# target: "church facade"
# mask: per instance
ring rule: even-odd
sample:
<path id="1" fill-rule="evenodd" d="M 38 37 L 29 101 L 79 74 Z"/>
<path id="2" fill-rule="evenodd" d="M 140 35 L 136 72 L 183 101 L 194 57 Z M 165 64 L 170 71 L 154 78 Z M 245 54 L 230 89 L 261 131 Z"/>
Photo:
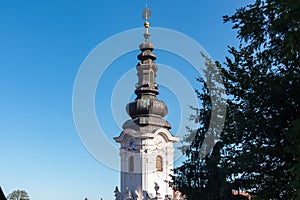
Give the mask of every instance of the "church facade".
<path id="1" fill-rule="evenodd" d="M 127 200 L 169 199 L 180 199 L 179 194 L 174 192 L 173 188 L 169 184 L 171 180 L 170 174 L 172 174 L 174 155 L 174 143 L 180 140 L 178 137 L 174 137 L 170 132 L 171 126 L 168 121 L 164 119 L 168 112 L 167 105 L 156 97 L 159 93 L 156 81 L 156 75 L 158 68 L 155 62 L 156 56 L 153 52 L 154 46 L 149 40 L 150 37 L 149 30 L 150 25 L 148 21 L 150 15 L 150 11 L 147 7 L 143 12 L 145 32 L 144 35 L 145 40 L 139 46 L 141 52 L 137 57 L 139 61 L 136 67 L 138 76 L 138 80 L 135 91 L 136 97 L 134 101 L 127 104 L 126 110 L 131 119 L 127 120 L 123 125 L 121 134 L 113 139 L 120 144 L 121 172 L 120 171 L 121 181 L 120 191 L 116 186 L 115 194 L 116 200 Z"/>

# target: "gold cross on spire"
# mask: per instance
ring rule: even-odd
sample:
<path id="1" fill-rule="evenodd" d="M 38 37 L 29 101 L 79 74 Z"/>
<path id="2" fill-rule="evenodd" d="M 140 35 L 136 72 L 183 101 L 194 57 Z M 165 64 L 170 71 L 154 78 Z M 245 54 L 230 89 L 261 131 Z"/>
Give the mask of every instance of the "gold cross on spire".
<path id="1" fill-rule="evenodd" d="M 146 3 L 146 8 L 143 10 L 142 15 L 143 19 L 145 20 L 144 25 L 145 29 L 146 27 L 146 32 L 148 32 L 148 28 L 150 27 L 150 23 L 148 22 L 148 18 L 149 19 L 151 15 L 151 11 L 148 7 Z"/>

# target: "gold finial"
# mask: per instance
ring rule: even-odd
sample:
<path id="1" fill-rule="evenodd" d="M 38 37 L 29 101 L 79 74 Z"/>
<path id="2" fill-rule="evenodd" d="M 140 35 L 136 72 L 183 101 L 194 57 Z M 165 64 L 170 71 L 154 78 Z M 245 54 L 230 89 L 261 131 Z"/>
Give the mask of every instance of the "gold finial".
<path id="1" fill-rule="evenodd" d="M 144 23 L 145 31 L 144 38 L 145 36 L 145 41 L 149 41 L 148 40 L 150 36 L 149 31 L 150 23 L 148 22 L 148 18 L 149 19 L 151 15 L 151 11 L 148 7 L 146 3 L 146 8 L 143 10 L 142 15 L 142 16 L 145 21 Z"/>
<path id="2" fill-rule="evenodd" d="M 149 19 L 151 15 L 151 11 L 148 7 L 146 3 L 146 7 L 143 11 L 142 14 L 142 16 L 145 21 L 149 21 L 147 20 Z"/>
<path id="3" fill-rule="evenodd" d="M 144 21 L 144 26 L 145 28 L 149 28 L 150 27 L 150 23 L 146 21 L 145 23 Z"/>

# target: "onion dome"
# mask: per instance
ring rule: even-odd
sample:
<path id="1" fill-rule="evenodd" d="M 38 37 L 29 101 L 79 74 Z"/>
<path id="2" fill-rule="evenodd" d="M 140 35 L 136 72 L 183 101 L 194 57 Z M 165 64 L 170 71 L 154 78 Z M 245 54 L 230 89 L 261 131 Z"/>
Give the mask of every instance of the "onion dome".
<path id="1" fill-rule="evenodd" d="M 144 23 L 145 31 L 144 35 L 145 41 L 139 45 L 141 52 L 137 57 L 140 62 L 136 66 L 138 78 L 138 82 L 136 86 L 135 94 L 137 95 L 135 101 L 128 103 L 126 107 L 126 110 L 128 114 L 132 119 L 135 124 L 141 126 L 152 125 L 160 127 L 171 128 L 170 124 L 163 118 L 167 115 L 168 111 L 166 104 L 162 101 L 157 99 L 156 95 L 159 95 L 158 89 L 158 85 L 156 82 L 156 75 L 158 68 L 154 61 L 156 60 L 156 56 L 153 52 L 154 46 L 149 40 L 150 36 L 149 31 L 150 23 L 147 21 Z M 148 19 L 149 16 L 144 18 Z"/>

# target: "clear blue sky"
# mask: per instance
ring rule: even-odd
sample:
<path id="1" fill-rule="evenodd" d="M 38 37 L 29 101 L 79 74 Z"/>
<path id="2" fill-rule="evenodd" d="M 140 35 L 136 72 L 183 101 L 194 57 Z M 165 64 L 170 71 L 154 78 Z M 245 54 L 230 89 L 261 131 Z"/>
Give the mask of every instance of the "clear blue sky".
<path id="1" fill-rule="evenodd" d="M 172 29 L 183 33 L 191 37 L 204 47 L 213 59 L 223 61 L 227 53 L 227 45 L 236 45 L 235 32 L 231 30 L 231 25 L 222 23 L 222 16 L 226 14 L 232 14 L 236 8 L 251 1 L 227 0 L 198 1 L 194 0 L 181 1 L 153 0 L 108 0 L 68 1 L 48 0 L 44 1 L 29 0 L 25 1 L 0 1 L 0 8 L 0 111 L 0 160 L 0 184 L 6 195 L 16 189 L 24 189 L 29 193 L 32 200 L 50 200 L 54 199 L 75 200 L 83 200 L 86 196 L 90 200 L 95 200 L 101 197 L 105 200 L 113 199 L 114 186 L 119 185 L 119 172 L 109 168 L 96 160 L 85 148 L 81 142 L 74 124 L 72 112 L 72 91 L 77 72 L 86 56 L 101 42 L 113 35 L 130 29 L 143 27 L 141 12 L 147 2 L 152 11 L 152 15 L 150 21 L 152 26 Z M 126 65 L 129 69 L 134 68 L 137 62 L 135 51 L 127 56 L 116 61 L 114 65 Z M 122 130 L 108 119 L 105 128 L 108 138 L 114 138 Z M 167 62 L 169 57 L 165 52 L 157 51 L 158 62 L 171 66 L 176 65 L 174 61 Z M 176 117 L 168 117 L 176 132 L 178 121 Z M 116 67 L 106 73 L 108 77 L 118 75 Z M 97 109 L 101 109 L 100 100 L 101 92 L 96 93 Z M 168 95 L 173 96 L 167 92 L 159 97 L 168 103 Z M 176 109 L 176 102 L 168 106 L 171 113 Z M 112 84 L 107 77 L 102 84 L 107 85 Z M 125 113 L 125 108 L 119 111 Z M 99 115 L 99 121 L 104 120 Z M 191 79 L 196 77 L 187 77 Z"/>

